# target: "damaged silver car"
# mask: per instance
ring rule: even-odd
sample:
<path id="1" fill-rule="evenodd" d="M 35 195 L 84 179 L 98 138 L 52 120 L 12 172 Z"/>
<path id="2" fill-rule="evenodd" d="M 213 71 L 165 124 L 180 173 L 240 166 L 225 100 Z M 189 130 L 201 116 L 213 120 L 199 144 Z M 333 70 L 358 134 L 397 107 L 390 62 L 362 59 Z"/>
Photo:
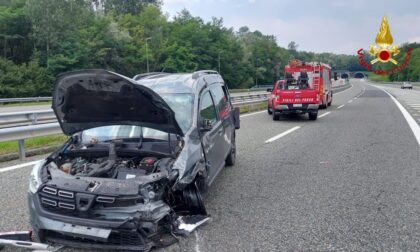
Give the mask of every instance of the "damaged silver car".
<path id="1" fill-rule="evenodd" d="M 225 165 L 234 165 L 236 156 L 235 129 L 239 129 L 239 111 L 232 106 L 228 90 L 220 75 L 213 71 L 203 71 L 187 74 L 167 74 L 163 73 L 139 75 L 132 79 L 118 74 L 103 70 L 84 70 L 59 75 L 56 81 L 53 96 L 53 108 L 63 132 L 70 137 L 63 146 L 43 161 L 34 166 L 30 178 L 28 199 L 32 228 L 40 241 L 74 247 L 96 249 L 147 251 L 154 247 L 167 246 L 177 241 L 178 236 L 187 234 L 209 219 L 201 195 Z"/>

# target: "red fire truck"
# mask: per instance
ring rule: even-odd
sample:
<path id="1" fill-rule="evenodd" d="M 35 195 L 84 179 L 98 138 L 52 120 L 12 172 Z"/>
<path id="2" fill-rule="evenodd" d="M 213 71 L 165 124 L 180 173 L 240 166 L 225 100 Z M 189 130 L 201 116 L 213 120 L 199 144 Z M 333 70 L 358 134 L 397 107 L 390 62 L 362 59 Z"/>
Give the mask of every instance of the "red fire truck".
<path id="1" fill-rule="evenodd" d="M 326 108 L 331 105 L 333 96 L 332 92 L 331 71 L 331 67 L 323 63 L 313 62 L 307 63 L 296 60 L 291 60 L 288 65 L 285 66 L 285 79 L 277 81 L 272 89 L 266 90 L 272 93 L 268 100 L 268 113 L 273 115 L 273 120 L 279 120 L 280 114 L 301 113 L 309 113 L 309 120 L 316 120 L 319 108 Z"/>

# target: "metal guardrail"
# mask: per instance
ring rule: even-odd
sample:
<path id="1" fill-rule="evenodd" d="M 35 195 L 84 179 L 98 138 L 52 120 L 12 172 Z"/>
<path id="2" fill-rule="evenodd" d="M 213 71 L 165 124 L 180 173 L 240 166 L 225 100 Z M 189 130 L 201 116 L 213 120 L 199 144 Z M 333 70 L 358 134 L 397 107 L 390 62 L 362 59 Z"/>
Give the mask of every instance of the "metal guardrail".
<path id="1" fill-rule="evenodd" d="M 25 153 L 24 140 L 30 138 L 58 134 L 62 132 L 60 127 L 52 110 L 44 110 L 40 111 L 17 112 L 5 113 L 0 113 L 0 142 L 11 141 L 18 141 L 19 153 L 19 157 L 22 161 L 25 157 Z M 268 93 L 266 94 L 248 95 L 231 97 L 233 105 L 239 106 L 267 101 Z M 11 98 L 6 101 L 10 102 Z M 18 100 L 22 98 L 14 98 Z M 0 102 L 5 101 L 0 99 Z M 28 98 L 29 100 L 33 98 Z"/>
<path id="2" fill-rule="evenodd" d="M 18 141 L 19 151 L 19 156 L 22 161 L 25 157 L 25 153 L 24 140 L 28 138 L 58 134 L 62 132 L 58 122 L 56 122 L 55 115 L 52 110 L 43 110 L 41 111 L 35 111 L 11 113 L 4 113 L 0 114 L 0 128 L 0 138 L 0 142 L 11 141 Z M 236 106 L 250 105 L 267 101 L 270 93 L 265 93 L 263 94 L 252 94 L 248 95 L 231 97 L 232 104 Z M 339 91 L 349 85 L 345 85 L 343 86 L 337 86 L 332 88 Z M 21 126 L 21 124 L 28 124 L 30 125 Z"/>
<path id="3" fill-rule="evenodd" d="M 4 128 L 5 127 L 9 128 L 13 126 L 16 126 L 20 124 L 38 124 L 42 122 L 51 121 L 55 121 L 56 119 L 54 112 L 50 109 L 48 110 L 33 111 L 23 112 L 17 112 L 1 113 L 0 116 L 0 128 Z"/>

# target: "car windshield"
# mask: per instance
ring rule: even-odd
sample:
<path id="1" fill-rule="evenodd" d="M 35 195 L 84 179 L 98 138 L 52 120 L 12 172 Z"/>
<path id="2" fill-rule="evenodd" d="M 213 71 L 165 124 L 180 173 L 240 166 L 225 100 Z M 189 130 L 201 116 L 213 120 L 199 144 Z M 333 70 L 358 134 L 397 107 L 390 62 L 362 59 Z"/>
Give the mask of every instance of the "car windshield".
<path id="1" fill-rule="evenodd" d="M 81 138 L 84 144 L 90 143 L 107 141 L 115 139 L 131 139 L 129 138 L 138 139 L 141 135 L 143 132 L 143 138 L 147 139 L 166 140 L 168 139 L 168 133 L 144 127 L 128 125 L 115 125 L 111 126 L 106 126 L 94 128 L 83 131 Z"/>
<path id="2" fill-rule="evenodd" d="M 145 139 L 168 140 L 168 133 L 150 128 L 130 125 L 114 125 L 112 126 L 106 126 L 94 128 L 83 131 L 82 136 L 82 142 L 86 143 L 100 141 L 106 141 L 114 139 L 120 139 L 139 138 L 142 133 Z M 166 94 L 160 94 L 174 112 L 176 120 L 184 133 L 191 127 L 192 119 L 193 98 L 192 94 L 182 93 L 170 93 Z"/>
<path id="3" fill-rule="evenodd" d="M 190 93 L 160 93 L 159 95 L 163 98 L 172 110 L 174 111 L 177 122 L 184 133 L 191 127 L 192 119 L 193 115 L 193 95 Z"/>

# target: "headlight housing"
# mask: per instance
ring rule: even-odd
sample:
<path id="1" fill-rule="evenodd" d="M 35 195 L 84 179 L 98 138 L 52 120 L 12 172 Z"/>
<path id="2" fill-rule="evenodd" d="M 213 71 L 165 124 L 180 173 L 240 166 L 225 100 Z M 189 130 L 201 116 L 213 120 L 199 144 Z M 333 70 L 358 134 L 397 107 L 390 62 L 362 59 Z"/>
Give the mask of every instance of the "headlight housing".
<path id="1" fill-rule="evenodd" d="M 32 193 L 36 193 L 38 189 L 42 183 L 41 176 L 41 169 L 44 165 L 45 164 L 45 160 L 44 160 L 35 164 L 32 169 L 29 179 L 29 191 Z"/>

